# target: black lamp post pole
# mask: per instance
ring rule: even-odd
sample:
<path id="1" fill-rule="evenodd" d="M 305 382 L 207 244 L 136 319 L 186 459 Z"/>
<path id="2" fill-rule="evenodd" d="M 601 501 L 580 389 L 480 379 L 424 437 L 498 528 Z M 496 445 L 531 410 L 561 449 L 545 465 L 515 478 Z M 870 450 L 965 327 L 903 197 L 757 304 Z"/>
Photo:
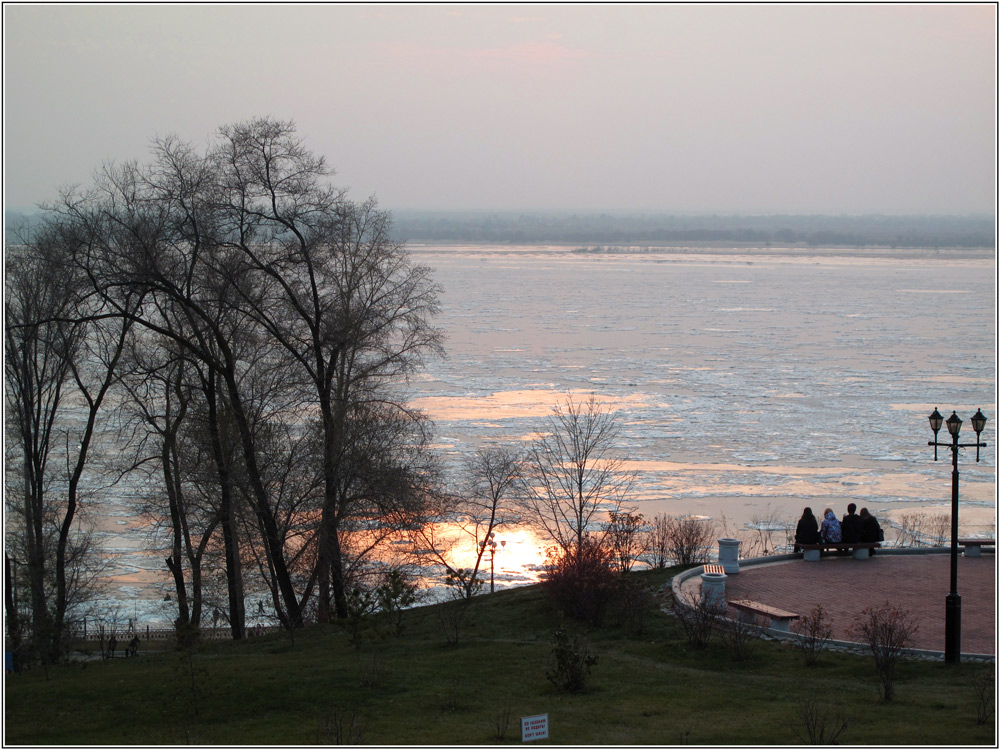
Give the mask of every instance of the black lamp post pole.
<path id="1" fill-rule="evenodd" d="M 977 438 L 974 444 L 959 444 L 959 437 L 962 421 L 954 411 L 946 423 L 952 439 L 950 444 L 937 442 L 937 434 L 943 420 L 936 408 L 929 418 L 931 428 L 934 433 L 935 439 L 927 444 L 935 447 L 935 462 L 937 458 L 937 446 L 951 448 L 953 469 L 952 475 L 951 539 L 950 550 L 950 591 L 946 598 L 945 641 L 945 662 L 949 664 L 958 664 L 961 658 L 961 598 L 957 590 L 958 517 L 959 509 L 959 489 L 958 448 L 963 447 L 977 447 L 976 460 L 979 461 L 979 448 L 987 446 L 979 438 L 987 420 L 980 410 L 971 419 Z"/>
<path id="2" fill-rule="evenodd" d="M 950 592 L 946 598 L 945 651 L 945 663 L 959 663 L 961 655 L 961 598 L 957 591 L 958 508 L 959 490 L 958 449 L 958 433 L 952 434 L 952 462 L 953 466 L 952 477 L 950 565 Z"/>

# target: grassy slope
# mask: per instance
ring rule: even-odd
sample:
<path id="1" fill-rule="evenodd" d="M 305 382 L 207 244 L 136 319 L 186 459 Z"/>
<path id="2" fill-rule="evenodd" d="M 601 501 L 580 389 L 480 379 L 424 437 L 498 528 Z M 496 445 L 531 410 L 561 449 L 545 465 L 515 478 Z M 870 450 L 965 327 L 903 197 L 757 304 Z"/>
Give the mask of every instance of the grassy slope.
<path id="1" fill-rule="evenodd" d="M 648 619 L 644 635 L 630 638 L 621 628 L 610 626 L 587 633 L 591 649 L 600 657 L 585 693 L 562 694 L 544 676 L 551 664 L 552 634 L 561 620 L 537 587 L 504 591 L 475 601 L 462 625 L 460 645 L 448 647 L 433 606 L 407 611 L 402 632 L 355 649 L 345 631 L 334 626 L 309 628 L 291 640 L 287 633 L 244 643 L 203 644 L 192 656 L 178 652 L 140 654 L 139 658 L 70 665 L 51 671 L 49 681 L 41 670 L 6 678 L 5 744 L 334 744 L 327 719 L 355 712 L 366 744 L 491 744 L 496 713 L 509 709 L 511 719 L 504 743 L 520 743 L 519 717 L 547 712 L 552 744 L 799 744 L 804 727 L 797 714 L 797 700 L 808 695 L 851 720 L 840 741 L 849 744 L 995 744 L 995 725 L 977 726 L 972 674 L 983 666 L 904 661 L 898 672 L 896 701 L 886 705 L 878 699 L 870 657 L 825 653 L 816 667 L 806 668 L 795 648 L 762 642 L 747 663 L 734 663 L 721 642 L 701 651 L 691 650 L 675 619 L 658 613 Z M 635 574 L 658 586 L 675 570 Z"/>

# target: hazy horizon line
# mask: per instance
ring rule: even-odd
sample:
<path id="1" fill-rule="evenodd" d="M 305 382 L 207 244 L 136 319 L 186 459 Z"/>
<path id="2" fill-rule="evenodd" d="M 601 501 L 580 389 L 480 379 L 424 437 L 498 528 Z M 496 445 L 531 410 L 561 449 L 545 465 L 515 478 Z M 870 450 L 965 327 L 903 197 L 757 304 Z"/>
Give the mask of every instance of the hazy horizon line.
<path id="1" fill-rule="evenodd" d="M 876 217 L 905 218 L 943 218 L 996 219 L 996 211 L 969 210 L 964 212 L 947 211 L 943 212 L 915 211 L 900 212 L 873 210 L 865 212 L 855 211 L 821 211 L 767 210 L 746 211 L 717 209 L 689 210 L 656 209 L 648 208 L 527 208 L 437 208 L 415 207 L 390 207 L 380 203 L 380 207 L 393 213 L 456 215 L 534 215 L 587 216 L 604 215 L 625 216 L 722 218 L 813 217 L 837 218 Z M 45 208 L 38 205 L 30 206 L 4 205 L 5 220 L 10 213 L 27 217 L 46 212 Z"/>

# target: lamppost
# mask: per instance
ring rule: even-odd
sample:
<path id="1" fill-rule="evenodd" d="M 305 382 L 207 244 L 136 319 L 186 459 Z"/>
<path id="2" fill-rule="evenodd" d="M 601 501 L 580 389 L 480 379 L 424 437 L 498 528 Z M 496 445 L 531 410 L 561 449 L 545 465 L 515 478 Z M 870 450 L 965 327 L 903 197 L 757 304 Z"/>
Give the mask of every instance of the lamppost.
<path id="1" fill-rule="evenodd" d="M 952 439 L 950 443 L 939 443 L 936 436 L 942 425 L 943 418 L 936 408 L 929 418 L 930 426 L 934 434 L 934 440 L 927 444 L 935 448 L 934 457 L 937 461 L 937 447 L 949 447 L 952 452 L 952 497 L 950 563 L 950 592 L 946 598 L 945 643 L 945 662 L 951 664 L 959 664 L 961 653 L 961 598 L 957 591 L 958 504 L 959 490 L 958 451 L 960 447 L 977 447 L 976 461 L 979 462 L 979 449 L 987 444 L 979 441 L 987 419 L 979 409 L 970 420 L 977 436 L 975 443 L 959 444 L 959 437 L 962 421 L 954 411 L 945 423 Z"/>
<path id="2" fill-rule="evenodd" d="M 495 532 L 491 531 L 486 539 L 482 542 L 483 549 L 489 548 L 491 555 L 490 559 L 491 567 L 491 579 L 490 583 L 491 587 L 491 594 L 495 592 L 494 581 L 494 561 L 495 553 L 498 543 L 495 538 Z M 502 539 L 499 543 L 500 547 L 505 547 L 507 541 Z"/>

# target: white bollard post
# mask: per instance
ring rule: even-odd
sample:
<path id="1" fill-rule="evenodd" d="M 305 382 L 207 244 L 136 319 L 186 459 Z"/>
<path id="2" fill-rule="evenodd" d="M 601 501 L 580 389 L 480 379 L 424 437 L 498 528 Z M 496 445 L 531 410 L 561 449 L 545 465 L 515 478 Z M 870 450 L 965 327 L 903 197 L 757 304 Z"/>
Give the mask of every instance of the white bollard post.
<path id="1" fill-rule="evenodd" d="M 719 561 L 723 566 L 725 573 L 730 575 L 739 573 L 739 564 L 738 560 L 740 540 L 732 538 L 718 538 L 719 554 Z"/>

